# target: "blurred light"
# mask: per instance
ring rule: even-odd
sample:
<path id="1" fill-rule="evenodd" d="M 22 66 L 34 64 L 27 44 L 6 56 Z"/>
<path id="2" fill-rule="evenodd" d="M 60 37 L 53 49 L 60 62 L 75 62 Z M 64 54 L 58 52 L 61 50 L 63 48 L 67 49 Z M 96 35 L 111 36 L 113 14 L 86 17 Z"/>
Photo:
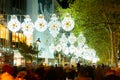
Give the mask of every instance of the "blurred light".
<path id="1" fill-rule="evenodd" d="M 74 45 L 70 45 L 69 50 L 69 51 L 71 54 L 76 52 L 76 47 Z"/>
<path id="2" fill-rule="evenodd" d="M 62 21 L 62 28 L 66 31 L 71 31 L 74 27 L 74 21 L 72 19 L 70 14 L 68 12 L 65 17 Z"/>
<path id="3" fill-rule="evenodd" d="M 74 34 L 72 33 L 70 33 L 70 37 L 69 35 L 68 39 L 71 44 L 74 44 L 76 42 L 76 38 Z"/>
<path id="4" fill-rule="evenodd" d="M 66 55 L 70 54 L 69 53 L 69 48 L 67 46 L 63 46 L 62 49 L 63 53 Z"/>
<path id="5" fill-rule="evenodd" d="M 50 34 L 54 37 L 58 36 L 56 35 L 59 34 L 59 30 L 62 29 L 59 27 L 61 27 L 66 31 L 71 31 L 74 27 L 74 21 L 72 19 L 70 14 L 68 12 L 64 18 L 60 24 L 60 22 L 56 16 L 56 14 L 53 14 L 51 17 L 50 22 L 48 22 L 43 18 L 45 17 L 41 14 L 40 14 L 34 24 L 32 23 L 29 15 L 26 15 L 24 21 L 24 23 L 23 21 L 21 26 L 21 24 L 18 20 L 16 15 L 11 16 L 11 18 L 9 22 L 8 21 L 8 26 L 9 30 L 13 31 L 11 32 L 16 32 L 20 30 L 22 27 L 22 31 L 23 31 L 25 35 L 29 35 L 28 34 L 33 32 L 34 28 L 35 29 L 40 32 L 43 32 L 49 27 Z"/>
<path id="6" fill-rule="evenodd" d="M 56 47 L 56 51 L 60 52 L 62 50 L 62 46 L 59 44 L 57 44 Z"/>
<path id="7" fill-rule="evenodd" d="M 36 41 L 37 44 L 40 44 L 41 40 L 40 42 L 40 38 L 39 37 Z"/>
<path id="8" fill-rule="evenodd" d="M 21 26 L 23 33 L 27 36 L 30 34 L 32 34 L 34 28 L 34 24 L 32 23 L 29 15 L 28 15 L 26 16 L 25 17 L 24 22 L 22 22 Z"/>
<path id="9" fill-rule="evenodd" d="M 35 22 L 35 29 L 40 32 L 44 32 L 47 28 L 47 21 L 45 20 L 43 15 L 41 13 L 38 17 L 38 18 Z"/>
<path id="10" fill-rule="evenodd" d="M 15 15 L 12 15 L 10 21 L 8 23 L 8 29 L 12 31 L 12 32 L 16 32 L 20 30 L 20 23 Z"/>
<path id="11" fill-rule="evenodd" d="M 48 24 L 49 30 L 51 34 L 53 37 L 57 37 L 58 34 L 61 26 L 60 21 L 59 23 L 58 19 L 55 14 L 53 14 L 49 23 Z"/>
<path id="12" fill-rule="evenodd" d="M 64 33 L 63 33 L 59 40 L 61 45 L 67 45 L 68 41 L 68 40 Z"/>

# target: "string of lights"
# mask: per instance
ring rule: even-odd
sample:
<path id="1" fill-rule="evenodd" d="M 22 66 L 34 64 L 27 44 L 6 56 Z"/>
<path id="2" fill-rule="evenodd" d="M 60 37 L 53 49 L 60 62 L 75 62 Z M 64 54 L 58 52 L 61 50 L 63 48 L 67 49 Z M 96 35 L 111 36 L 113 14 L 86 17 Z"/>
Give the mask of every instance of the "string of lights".
<path id="1" fill-rule="evenodd" d="M 26 15 L 24 21 L 22 22 L 19 21 L 16 15 L 12 15 L 10 21 L 9 20 L 7 25 L 9 30 L 13 31 L 11 32 L 16 32 L 20 30 L 21 29 L 25 35 L 31 34 L 34 30 L 35 29 L 40 32 L 43 32 L 47 29 L 49 29 L 50 32 L 53 37 L 56 37 L 59 32 L 60 29 L 62 29 L 66 31 L 71 31 L 74 27 L 74 20 L 72 19 L 70 14 L 68 12 L 65 17 L 64 17 L 62 21 L 58 21 L 58 16 L 57 18 L 56 14 L 53 14 L 51 17 L 49 22 L 46 21 L 44 17 L 44 15 L 40 14 L 37 19 L 34 23 L 32 22 L 30 16 L 28 15 Z"/>

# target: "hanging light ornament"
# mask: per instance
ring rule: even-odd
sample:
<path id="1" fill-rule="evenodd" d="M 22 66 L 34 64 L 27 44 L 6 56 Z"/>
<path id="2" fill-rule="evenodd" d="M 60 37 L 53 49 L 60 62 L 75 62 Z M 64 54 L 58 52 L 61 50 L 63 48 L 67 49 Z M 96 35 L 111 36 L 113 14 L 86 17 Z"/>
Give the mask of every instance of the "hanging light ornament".
<path id="1" fill-rule="evenodd" d="M 8 29 L 13 32 L 15 32 L 20 31 L 18 30 L 22 27 L 20 27 L 20 23 L 17 18 L 17 16 L 13 15 L 12 14 L 10 21 L 8 23 Z"/>
<path id="2" fill-rule="evenodd" d="M 76 41 L 77 40 L 74 34 L 72 33 L 70 33 L 70 37 L 69 35 L 68 39 L 71 44 L 74 44 Z"/>
<path id="3" fill-rule="evenodd" d="M 45 20 L 43 15 L 41 13 L 38 17 L 38 18 L 35 22 L 35 29 L 40 32 L 44 32 L 47 28 L 47 21 Z"/>
<path id="4" fill-rule="evenodd" d="M 66 46 L 68 42 L 68 40 L 64 33 L 63 33 L 60 39 L 59 38 L 60 43 L 62 46 Z"/>
<path id="5" fill-rule="evenodd" d="M 59 21 L 58 20 L 58 19 L 54 13 L 51 18 L 51 20 L 48 24 L 49 30 L 51 34 L 53 37 L 57 37 L 58 33 L 59 35 L 60 26 L 61 26 Z"/>
<path id="6" fill-rule="evenodd" d="M 75 46 L 74 45 L 70 45 L 69 50 L 69 51 L 71 54 L 76 53 L 77 50 Z"/>
<path id="7" fill-rule="evenodd" d="M 66 31 L 71 31 L 74 27 L 74 22 L 71 17 L 69 13 L 67 13 L 65 17 L 62 21 L 62 28 Z"/>
<path id="8" fill-rule="evenodd" d="M 65 55 L 68 55 L 69 54 L 69 50 L 68 46 L 64 46 L 63 45 L 62 50 Z"/>
<path id="9" fill-rule="evenodd" d="M 83 46 L 85 44 L 86 40 L 83 34 L 81 33 L 79 33 L 79 35 L 77 39 L 78 43 L 78 46 Z"/>
<path id="10" fill-rule="evenodd" d="M 76 57 L 82 57 L 83 49 L 82 48 L 78 46 L 76 49 L 76 54 L 75 52 Z"/>
<path id="11" fill-rule="evenodd" d="M 34 29 L 34 24 L 32 23 L 29 15 L 26 15 L 24 20 L 25 21 L 21 23 L 23 24 L 21 25 L 23 33 L 28 36 L 28 35 L 32 34 L 32 33 Z"/>
<path id="12" fill-rule="evenodd" d="M 55 48 L 56 48 L 56 51 L 60 52 L 62 50 L 62 46 L 59 44 L 57 44 Z"/>

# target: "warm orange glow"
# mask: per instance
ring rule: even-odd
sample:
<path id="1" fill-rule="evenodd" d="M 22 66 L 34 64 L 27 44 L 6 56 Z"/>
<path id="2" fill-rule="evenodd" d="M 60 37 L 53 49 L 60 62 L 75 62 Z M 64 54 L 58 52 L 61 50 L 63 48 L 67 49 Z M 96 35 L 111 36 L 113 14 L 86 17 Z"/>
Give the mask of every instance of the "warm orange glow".
<path id="1" fill-rule="evenodd" d="M 9 39 L 9 33 L 8 29 L 4 26 L 0 24 L 0 38 L 3 38 L 7 40 Z"/>
<path id="2" fill-rule="evenodd" d="M 71 26 L 70 22 L 68 22 L 70 21 L 66 22 L 66 26 L 68 27 Z"/>
<path id="3" fill-rule="evenodd" d="M 16 23 L 13 23 L 13 27 L 15 28 L 16 27 Z"/>
<path id="4" fill-rule="evenodd" d="M 57 25 L 55 24 L 52 26 L 53 30 L 56 30 L 57 29 Z"/>
<path id="5" fill-rule="evenodd" d="M 43 23 L 39 23 L 39 25 L 42 29 L 43 25 L 44 27 Z"/>
<path id="6" fill-rule="evenodd" d="M 29 45 L 31 45 L 33 38 L 31 34 L 28 38 L 27 36 L 26 43 Z"/>
<path id="7" fill-rule="evenodd" d="M 26 41 L 26 37 L 21 33 L 14 33 L 13 31 L 12 36 L 12 42 L 21 42 Z"/>
<path id="8" fill-rule="evenodd" d="M 9 37 L 10 34 L 8 28 L 0 24 L 0 38 L 4 39 L 9 41 L 10 35 Z M 26 41 L 26 37 L 27 36 L 23 35 L 23 33 L 16 33 L 12 32 L 12 42 L 22 42 Z"/>

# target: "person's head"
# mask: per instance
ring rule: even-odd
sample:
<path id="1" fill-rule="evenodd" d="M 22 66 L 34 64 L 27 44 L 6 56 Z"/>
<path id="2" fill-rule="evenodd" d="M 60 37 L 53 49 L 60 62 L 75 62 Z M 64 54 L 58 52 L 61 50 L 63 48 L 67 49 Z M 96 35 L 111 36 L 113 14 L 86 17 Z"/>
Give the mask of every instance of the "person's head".
<path id="1" fill-rule="evenodd" d="M 7 64 L 4 64 L 3 67 L 3 72 L 8 72 L 6 73 L 13 74 L 14 72 L 14 71 L 13 67 Z"/>
<path id="2" fill-rule="evenodd" d="M 17 78 L 24 78 L 27 74 L 27 72 L 25 71 L 21 71 L 17 74 Z"/>

